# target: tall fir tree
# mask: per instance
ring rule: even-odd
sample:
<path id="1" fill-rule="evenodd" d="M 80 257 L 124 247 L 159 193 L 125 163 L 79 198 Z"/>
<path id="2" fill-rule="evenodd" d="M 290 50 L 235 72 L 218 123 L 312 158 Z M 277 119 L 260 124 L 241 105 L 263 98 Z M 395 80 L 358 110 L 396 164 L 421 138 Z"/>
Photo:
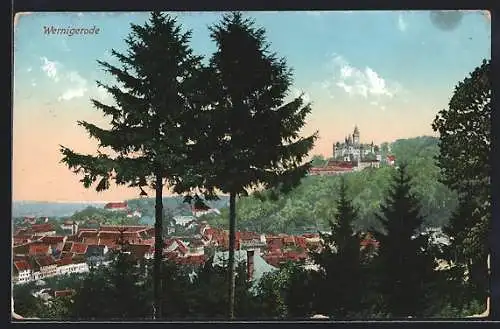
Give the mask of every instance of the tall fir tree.
<path id="1" fill-rule="evenodd" d="M 216 190 L 229 194 L 229 300 L 228 314 L 230 319 L 234 319 L 235 281 L 235 265 L 236 199 L 238 195 L 248 195 L 248 190 L 257 187 L 278 189 L 286 193 L 297 185 L 306 174 L 310 166 L 305 160 L 317 137 L 316 133 L 304 138 L 298 134 L 305 124 L 305 119 L 311 110 L 310 104 L 304 104 L 302 96 L 287 102 L 292 81 L 292 74 L 285 61 L 269 51 L 264 29 L 255 27 L 253 20 L 244 18 L 241 13 L 236 12 L 224 15 L 221 21 L 210 28 L 211 36 L 218 48 L 211 57 L 205 85 L 210 104 L 204 111 L 198 114 L 211 124 L 200 127 L 199 138 L 193 142 L 192 163 L 190 169 L 193 173 L 191 181 L 183 180 L 183 186 L 179 185 L 177 191 L 184 192 L 194 186 L 203 190 L 206 196 L 210 196 Z"/>
<path id="2" fill-rule="evenodd" d="M 345 318 L 359 311 L 361 306 L 362 289 L 361 280 L 361 251 L 360 253 L 361 240 L 360 235 L 353 229 L 353 223 L 358 219 L 358 212 L 353 205 L 347 194 L 347 186 L 345 178 L 342 177 L 339 190 L 339 197 L 337 201 L 337 208 L 334 220 L 328 220 L 332 231 L 327 234 L 321 234 L 322 240 L 322 251 L 313 255 L 315 262 L 322 268 L 324 284 L 320 286 L 321 290 L 319 294 L 321 300 L 319 304 L 322 306 L 321 312 L 326 312 L 336 318 Z"/>
<path id="3" fill-rule="evenodd" d="M 77 174 L 84 173 L 82 183 L 87 189 L 97 182 L 96 191 L 108 190 L 113 179 L 117 184 L 139 187 L 148 186 L 155 191 L 155 225 L 154 304 L 153 317 L 157 319 L 160 314 L 160 269 L 163 246 L 162 231 L 163 209 L 162 199 L 164 184 L 174 185 L 180 176 L 185 174 L 183 162 L 188 158 L 189 146 L 189 139 L 196 125 L 193 115 L 199 108 L 199 79 L 201 70 L 200 57 L 194 55 L 189 46 L 191 31 L 183 32 L 176 19 L 158 12 L 152 12 L 149 21 L 142 26 L 131 23 L 132 31 L 125 40 L 129 51 L 125 54 L 112 50 L 112 55 L 122 64 L 121 68 L 102 61 L 98 61 L 102 68 L 116 79 L 117 85 L 107 85 L 97 80 L 97 84 L 114 97 L 115 105 L 106 105 L 92 98 L 94 108 L 102 111 L 105 117 L 110 118 L 111 129 L 104 129 L 85 121 L 78 122 L 89 134 L 99 142 L 98 155 L 79 154 L 61 145 L 62 161 Z M 114 152 L 110 154 L 100 153 L 102 147 Z"/>
<path id="4" fill-rule="evenodd" d="M 378 256 L 376 260 L 378 287 L 384 301 L 386 312 L 395 317 L 421 316 L 426 307 L 427 290 L 435 275 L 435 261 L 433 255 L 428 250 L 428 243 L 426 235 L 421 232 L 424 219 L 421 213 L 420 201 L 412 192 L 411 178 L 407 172 L 406 165 L 402 164 L 395 171 L 392 184 L 385 201 L 380 207 L 381 213 L 375 215 L 382 224 L 385 232 L 375 232 L 374 235 L 379 244 Z"/>
<path id="5" fill-rule="evenodd" d="M 487 259 L 489 252 L 489 242 L 492 221 L 491 180 L 491 121 L 493 108 L 491 102 L 491 64 L 489 60 L 484 60 L 482 64 L 471 72 L 469 76 L 457 84 L 447 109 L 441 110 L 432 123 L 432 129 L 440 134 L 439 143 L 440 151 L 436 161 L 441 171 L 441 181 L 447 186 L 458 193 L 460 205 L 458 211 L 451 217 L 448 232 L 453 239 L 452 244 L 458 261 L 465 265 L 471 276 L 471 282 L 478 287 L 477 296 L 484 296 L 488 289 L 488 279 Z"/>

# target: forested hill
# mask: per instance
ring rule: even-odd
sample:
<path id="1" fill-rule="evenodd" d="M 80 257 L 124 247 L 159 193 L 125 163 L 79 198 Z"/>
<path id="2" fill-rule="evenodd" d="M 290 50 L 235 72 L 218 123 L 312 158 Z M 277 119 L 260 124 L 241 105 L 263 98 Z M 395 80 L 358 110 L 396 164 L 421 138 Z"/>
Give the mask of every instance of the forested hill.
<path id="1" fill-rule="evenodd" d="M 277 201 L 261 201 L 253 196 L 240 198 L 237 203 L 237 216 L 239 229 L 245 229 L 263 232 L 275 232 L 296 233 L 327 228 L 327 219 L 332 217 L 335 211 L 339 180 L 339 176 L 311 176 L 303 179 L 302 184 L 286 196 Z M 434 137 L 423 136 L 415 138 L 397 140 L 391 144 L 391 153 L 395 155 L 398 163 L 407 162 L 409 172 L 413 175 L 414 192 L 422 198 L 423 212 L 428 226 L 441 226 L 446 223 L 451 212 L 455 208 L 457 203 L 456 196 L 446 187 L 438 182 L 439 168 L 435 165 L 434 156 L 439 152 L 438 139 Z M 356 224 L 362 230 L 370 227 L 379 228 L 379 224 L 374 215 L 384 197 L 389 186 L 393 167 L 382 167 L 378 169 L 366 169 L 360 172 L 351 173 L 346 175 L 350 196 L 359 210 L 360 218 Z M 221 216 L 213 216 L 209 218 L 213 225 L 227 227 L 228 217 L 227 210 L 223 210 Z"/>
<path id="2" fill-rule="evenodd" d="M 328 177 L 313 176 L 304 178 L 300 186 L 278 201 L 262 201 L 252 196 L 239 198 L 237 204 L 238 228 L 264 232 L 293 233 L 327 228 L 327 219 L 332 217 L 335 210 L 339 180 L 338 176 Z M 397 140 L 391 144 L 391 152 L 396 156 L 397 162 L 404 161 L 408 163 L 408 168 L 414 179 L 414 191 L 422 197 L 423 211 L 428 225 L 439 226 L 444 225 L 457 202 L 456 197 L 445 186 L 438 182 L 439 170 L 434 161 L 434 157 L 439 151 L 437 138 L 424 136 L 415 138 Z M 390 182 L 392 168 L 384 167 L 379 169 L 367 170 L 346 175 L 350 195 L 360 212 L 360 218 L 357 224 L 360 228 L 379 227 L 374 215 L 383 199 Z M 70 216 L 75 211 L 75 217 L 84 217 L 95 212 L 100 214 L 103 203 L 96 207 L 92 204 L 78 204 L 78 208 L 60 210 L 61 204 L 44 204 L 43 214 L 47 216 Z M 143 215 L 141 222 L 152 224 L 154 220 L 154 197 L 127 200 L 130 208 L 140 210 Z M 228 196 L 221 196 L 220 200 L 207 202 L 211 206 L 222 210 L 222 215 L 206 218 L 215 226 L 227 227 L 228 219 L 227 209 Z M 190 215 L 190 209 L 181 196 L 164 198 L 164 207 L 175 215 Z M 30 203 L 29 210 L 16 202 L 15 207 L 16 213 L 26 215 L 38 214 Z"/>

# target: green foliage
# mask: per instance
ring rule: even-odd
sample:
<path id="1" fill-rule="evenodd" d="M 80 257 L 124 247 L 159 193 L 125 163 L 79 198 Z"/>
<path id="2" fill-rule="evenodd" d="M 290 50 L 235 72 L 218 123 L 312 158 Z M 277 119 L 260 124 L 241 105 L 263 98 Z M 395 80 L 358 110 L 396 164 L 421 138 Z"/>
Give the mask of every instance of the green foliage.
<path id="1" fill-rule="evenodd" d="M 479 294 L 483 295 L 487 288 L 486 260 L 488 252 L 488 240 L 491 223 L 491 185 L 490 178 L 491 166 L 490 162 L 491 146 L 491 80 L 490 61 L 483 61 L 482 65 L 474 70 L 471 74 L 458 84 L 450 101 L 448 109 L 441 110 L 436 117 L 432 125 L 433 129 L 440 134 L 439 146 L 441 151 L 436 158 L 442 174 L 441 179 L 446 185 L 458 193 L 461 205 L 451 218 L 447 232 L 453 237 L 453 252 L 457 260 L 467 264 L 472 279 L 478 287 Z"/>
<path id="2" fill-rule="evenodd" d="M 376 259 L 378 288 L 384 299 L 384 303 L 387 311 L 394 316 L 398 317 L 415 316 L 422 316 L 424 307 L 427 303 L 427 293 L 430 284 L 435 278 L 435 264 L 433 255 L 428 252 L 428 244 L 426 236 L 421 234 L 423 219 L 421 212 L 420 200 L 412 192 L 412 184 L 405 165 L 400 165 L 399 169 L 394 172 L 393 183 L 387 195 L 385 202 L 380 206 L 381 212 L 377 216 L 383 226 L 383 233 L 375 232 L 374 237 L 380 244 L 378 255 Z"/>
<path id="3" fill-rule="evenodd" d="M 303 179 L 298 187 L 286 195 L 282 196 L 277 200 L 271 200 L 269 196 L 270 191 L 255 193 L 247 197 L 241 197 L 237 203 L 238 224 L 241 229 L 267 233 L 299 233 L 329 229 L 328 219 L 333 217 L 332 200 L 338 199 L 339 176 L 310 176 Z M 430 137 L 422 137 L 396 141 L 394 145 L 394 153 L 398 159 L 408 152 L 408 171 L 414 178 L 413 192 L 421 199 L 422 213 L 425 217 L 425 226 L 434 227 L 443 227 L 448 221 L 449 217 L 457 205 L 457 195 L 439 181 L 439 168 L 435 165 L 433 157 L 439 151 L 436 138 Z M 378 169 L 371 168 L 345 175 L 347 183 L 349 187 L 348 196 L 352 200 L 359 213 L 354 225 L 356 230 L 366 231 L 370 229 L 381 230 L 381 225 L 374 215 L 383 199 L 391 181 L 393 167 L 383 166 Z M 227 229 L 227 210 L 222 209 L 221 216 L 214 215 L 207 218 L 210 224 L 216 227 L 223 227 Z M 265 198 L 260 197 L 267 193 Z"/>
<path id="4" fill-rule="evenodd" d="M 77 293 L 74 299 L 74 303 L 72 310 L 71 317 L 80 320 L 101 320 L 146 319 L 151 317 L 151 288 L 150 281 L 146 279 L 146 273 L 144 269 L 135 265 L 126 253 L 117 252 L 110 267 L 103 267 L 93 268 L 86 278 L 80 282 L 76 289 Z"/>
<path id="5" fill-rule="evenodd" d="M 344 318 L 360 309 L 363 288 L 361 278 L 362 272 L 360 246 L 361 240 L 359 235 L 355 231 L 353 227 L 353 223 L 357 218 L 357 211 L 354 207 L 351 200 L 347 196 L 347 189 L 346 180 L 342 177 L 339 192 L 339 197 L 337 201 L 335 218 L 329 221 L 331 232 L 328 234 L 321 234 L 322 238 L 322 252 L 312 254 L 315 263 L 319 265 L 322 270 L 322 284 L 319 291 L 320 304 L 320 312 L 332 315 L 335 319 Z"/>
<path id="6" fill-rule="evenodd" d="M 328 160 L 325 159 L 323 155 L 315 155 L 312 157 L 311 164 L 314 167 L 322 167 L 326 164 Z"/>
<path id="7" fill-rule="evenodd" d="M 98 81 L 96 83 L 114 97 L 115 105 L 107 105 L 93 99 L 92 104 L 110 120 L 111 129 L 106 130 L 84 120 L 77 123 L 87 131 L 89 136 L 98 140 L 99 146 L 96 156 L 79 154 L 61 145 L 62 162 L 77 174 L 85 175 L 81 181 L 86 189 L 96 184 L 96 192 L 108 189 L 112 180 L 119 185 L 126 185 L 139 188 L 142 194 L 142 186 L 148 186 L 156 191 L 155 220 L 156 235 L 155 272 L 160 271 L 163 211 L 162 196 L 163 185 L 167 183 L 174 187 L 179 183 L 189 181 L 191 173 L 186 170 L 186 159 L 190 158 L 190 144 L 193 140 L 193 132 L 197 133 L 199 123 L 193 118 L 199 110 L 200 81 L 202 69 L 200 56 L 194 56 L 189 44 L 191 32 L 183 32 L 176 19 L 158 12 L 152 12 L 149 20 L 143 26 L 131 24 L 131 32 L 125 40 L 129 51 L 125 54 L 112 50 L 111 54 L 122 63 L 121 69 L 104 61 L 98 61 L 99 65 L 116 79 L 117 84 L 108 85 Z M 155 312 L 160 313 L 159 304 L 159 273 L 155 274 Z M 100 152 L 101 147 L 111 150 L 116 156 Z"/>
<path id="8" fill-rule="evenodd" d="M 314 271 L 305 270 L 300 263 L 287 262 L 276 271 L 264 274 L 257 288 L 257 299 L 260 305 L 260 317 L 270 319 L 288 319 L 292 318 L 303 319 L 312 315 L 315 305 L 318 288 L 314 285 L 319 282 L 317 275 Z"/>
<path id="9" fill-rule="evenodd" d="M 191 164 L 186 171 L 193 173 L 186 180 L 185 176 L 174 190 L 178 192 L 191 192 L 195 189 L 203 191 L 205 198 L 214 198 L 215 189 L 230 194 L 230 212 L 229 216 L 230 246 L 229 264 L 230 269 L 229 284 L 234 286 L 234 242 L 236 217 L 235 210 L 235 199 L 237 195 L 248 195 L 251 188 L 260 187 L 288 192 L 300 182 L 310 168 L 310 163 L 304 161 L 317 138 L 317 134 L 302 138 L 299 133 L 305 124 L 305 118 L 311 111 L 310 104 L 304 104 L 302 95 L 288 102 L 287 97 L 292 84 L 292 75 L 285 60 L 270 52 L 264 29 L 256 27 L 253 21 L 245 18 L 238 12 L 223 15 L 220 22 L 210 27 L 210 35 L 217 48 L 210 59 L 204 82 L 204 89 L 206 105 L 200 115 L 209 123 L 200 127 L 192 141 L 190 157 Z M 229 299 L 230 308 L 229 317 L 233 316 L 234 295 L 231 288 Z"/>
<path id="10" fill-rule="evenodd" d="M 284 60 L 269 52 L 264 30 L 256 27 L 252 20 L 243 18 L 241 13 L 225 14 L 220 23 L 210 27 L 211 36 L 217 47 L 210 60 L 210 75 L 206 92 L 210 107 L 205 112 L 211 125 L 207 125 L 201 132 L 207 138 L 200 139 L 194 148 L 199 147 L 198 156 L 193 157 L 193 170 L 203 173 L 203 181 L 195 186 L 202 186 L 211 191 L 215 187 L 225 193 L 247 194 L 249 188 L 262 184 L 267 187 L 281 187 L 286 190 L 299 183 L 300 178 L 304 176 L 310 165 L 302 163 L 313 145 L 316 134 L 303 139 L 298 133 L 305 123 L 305 118 L 311 111 L 309 104 L 303 104 L 302 96 L 286 103 L 287 94 L 292 82 L 291 73 Z M 186 185 L 187 190 L 193 186 Z"/>

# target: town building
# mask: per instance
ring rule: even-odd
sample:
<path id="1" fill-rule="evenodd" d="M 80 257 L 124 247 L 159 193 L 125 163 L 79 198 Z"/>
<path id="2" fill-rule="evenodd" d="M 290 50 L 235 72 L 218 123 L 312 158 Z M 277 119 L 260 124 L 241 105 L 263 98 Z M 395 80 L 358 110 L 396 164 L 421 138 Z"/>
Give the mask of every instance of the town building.
<path id="1" fill-rule="evenodd" d="M 128 206 L 127 202 L 109 202 L 111 203 L 107 203 L 104 207 L 104 209 L 112 211 L 128 211 Z"/>
<path id="2" fill-rule="evenodd" d="M 381 160 L 380 149 L 378 145 L 374 145 L 373 141 L 370 143 L 361 143 L 360 138 L 360 134 L 359 130 L 357 126 L 355 126 L 353 133 L 348 135 L 343 142 L 336 142 L 333 146 L 333 158 L 336 160 L 341 160 L 351 162 L 360 162 L 364 160 Z"/>

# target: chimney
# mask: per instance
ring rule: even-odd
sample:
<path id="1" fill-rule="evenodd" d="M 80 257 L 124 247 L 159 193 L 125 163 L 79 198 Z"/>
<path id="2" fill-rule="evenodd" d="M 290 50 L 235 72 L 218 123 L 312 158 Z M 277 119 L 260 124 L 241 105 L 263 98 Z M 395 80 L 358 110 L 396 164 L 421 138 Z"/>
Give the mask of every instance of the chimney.
<path id="1" fill-rule="evenodd" d="M 253 279 L 254 267 L 254 255 L 255 251 L 253 250 L 247 250 L 247 280 L 250 281 Z"/>

